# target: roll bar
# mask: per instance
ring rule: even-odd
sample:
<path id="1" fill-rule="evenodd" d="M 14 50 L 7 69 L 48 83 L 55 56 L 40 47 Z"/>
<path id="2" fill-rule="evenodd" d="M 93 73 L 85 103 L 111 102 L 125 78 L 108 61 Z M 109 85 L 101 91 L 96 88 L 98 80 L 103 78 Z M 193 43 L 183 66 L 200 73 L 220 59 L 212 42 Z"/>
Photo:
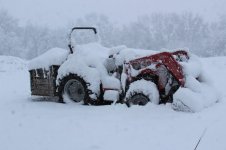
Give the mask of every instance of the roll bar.
<path id="1" fill-rule="evenodd" d="M 72 28 L 72 29 L 69 35 L 69 42 L 68 46 L 70 50 L 71 55 L 73 52 L 72 39 L 71 40 L 73 31 L 78 30 L 91 30 L 95 33 L 93 34 L 97 34 L 97 31 L 95 27 L 76 27 Z"/>

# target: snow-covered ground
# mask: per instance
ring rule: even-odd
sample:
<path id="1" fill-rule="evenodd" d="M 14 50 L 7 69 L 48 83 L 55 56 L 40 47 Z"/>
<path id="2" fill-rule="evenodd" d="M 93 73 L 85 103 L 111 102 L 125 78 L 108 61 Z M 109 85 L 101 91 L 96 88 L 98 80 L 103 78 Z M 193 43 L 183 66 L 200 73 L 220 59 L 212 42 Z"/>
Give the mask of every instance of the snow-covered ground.
<path id="1" fill-rule="evenodd" d="M 210 107 L 206 108 L 200 112 L 194 113 L 177 112 L 172 109 L 170 104 L 164 105 L 155 105 L 150 103 L 145 106 L 134 106 L 130 108 L 120 104 L 108 106 L 85 106 L 72 103 L 68 104 L 61 104 L 53 102 L 53 100 L 30 96 L 29 77 L 27 70 L 27 62 L 14 57 L 0 56 L 0 127 L 0 150 L 59 150 L 65 149 L 70 150 L 94 150 L 137 149 L 148 150 L 152 149 L 159 150 L 193 150 L 199 139 L 204 132 L 204 135 L 197 149 L 198 150 L 226 150 L 226 132 L 225 128 L 226 124 L 226 94 L 225 90 L 226 80 L 226 57 L 205 58 L 201 59 L 202 63 L 207 75 L 211 78 L 213 84 L 219 92 L 220 98 L 219 102 Z"/>

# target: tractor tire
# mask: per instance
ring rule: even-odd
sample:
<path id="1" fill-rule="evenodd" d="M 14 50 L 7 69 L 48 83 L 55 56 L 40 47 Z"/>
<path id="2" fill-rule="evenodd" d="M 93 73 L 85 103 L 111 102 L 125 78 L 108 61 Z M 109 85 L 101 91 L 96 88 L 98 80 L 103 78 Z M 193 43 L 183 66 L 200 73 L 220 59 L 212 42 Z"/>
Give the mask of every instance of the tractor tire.
<path id="1" fill-rule="evenodd" d="M 149 98 L 142 93 L 131 93 L 130 97 L 128 97 L 126 101 L 126 105 L 129 107 L 132 105 L 138 105 L 143 106 L 147 104 L 150 100 Z"/>
<path id="2" fill-rule="evenodd" d="M 87 84 L 84 79 L 74 74 L 71 74 L 63 78 L 60 82 L 58 90 L 59 96 L 59 101 L 64 102 L 67 100 L 65 99 L 69 99 L 74 102 L 78 103 L 82 103 L 86 105 L 90 103 L 89 91 L 87 87 Z"/>
<path id="3" fill-rule="evenodd" d="M 155 104 L 159 104 L 159 92 L 157 88 L 156 84 L 150 81 L 147 81 L 143 79 L 142 80 L 138 80 L 134 82 L 132 82 L 129 86 L 129 88 L 127 92 L 126 91 L 125 102 L 129 108 L 132 105 L 139 105 L 143 106 L 147 104 L 149 102 L 151 102 Z"/>

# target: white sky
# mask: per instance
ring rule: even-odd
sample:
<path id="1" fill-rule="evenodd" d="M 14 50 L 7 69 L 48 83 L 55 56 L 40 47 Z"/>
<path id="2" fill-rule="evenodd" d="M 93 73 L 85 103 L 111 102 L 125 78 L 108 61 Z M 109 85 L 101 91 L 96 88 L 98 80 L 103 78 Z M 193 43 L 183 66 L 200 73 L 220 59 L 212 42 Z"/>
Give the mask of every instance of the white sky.
<path id="1" fill-rule="evenodd" d="M 130 22 L 136 20 L 137 17 L 144 14 L 150 14 L 154 12 L 175 12 L 179 13 L 189 11 L 203 15 L 207 20 L 211 21 L 216 19 L 218 15 L 226 14 L 226 0 L 0 0 L 0 7 L 8 11 L 12 15 L 19 19 L 21 24 L 24 24 L 28 22 L 34 23 L 40 25 L 45 25 L 55 27 L 63 26 L 76 19 L 90 13 L 100 13 L 105 15 L 109 17 L 113 21 L 122 24 Z"/>

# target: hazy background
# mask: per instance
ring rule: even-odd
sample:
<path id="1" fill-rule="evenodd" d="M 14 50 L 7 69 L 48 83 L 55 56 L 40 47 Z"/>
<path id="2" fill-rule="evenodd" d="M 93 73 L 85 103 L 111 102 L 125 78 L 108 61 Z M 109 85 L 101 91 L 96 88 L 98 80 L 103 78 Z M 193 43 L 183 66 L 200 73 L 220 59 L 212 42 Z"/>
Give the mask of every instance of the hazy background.
<path id="1" fill-rule="evenodd" d="M 109 47 L 120 45 L 125 45 L 129 47 L 160 50 L 162 48 L 172 49 L 181 48 L 188 48 L 193 52 L 201 56 L 226 55 L 226 1 L 224 0 L 143 0 L 64 0 L 60 1 L 54 0 L 0 0 L 0 55 L 12 55 L 30 59 L 42 53 L 52 47 L 67 47 L 67 35 L 71 27 L 80 25 L 89 26 L 94 25 L 99 28 L 102 44 Z"/>
<path id="2" fill-rule="evenodd" d="M 179 13 L 186 12 L 190 12 L 204 16 L 206 20 L 210 21 L 215 20 L 220 15 L 225 14 L 226 4 L 226 0 L 0 0 L 0 6 L 6 10 L 12 15 L 19 19 L 21 24 L 25 24 L 28 22 L 34 23 L 40 25 L 47 25 L 50 27 L 57 27 L 66 25 L 69 22 L 74 22 L 74 20 L 84 16 L 91 13 L 96 13 L 103 14 L 108 17 L 111 21 L 116 22 L 120 24 L 128 23 L 132 21 L 135 21 L 138 16 L 155 13 L 170 13 L 174 12 Z"/>

